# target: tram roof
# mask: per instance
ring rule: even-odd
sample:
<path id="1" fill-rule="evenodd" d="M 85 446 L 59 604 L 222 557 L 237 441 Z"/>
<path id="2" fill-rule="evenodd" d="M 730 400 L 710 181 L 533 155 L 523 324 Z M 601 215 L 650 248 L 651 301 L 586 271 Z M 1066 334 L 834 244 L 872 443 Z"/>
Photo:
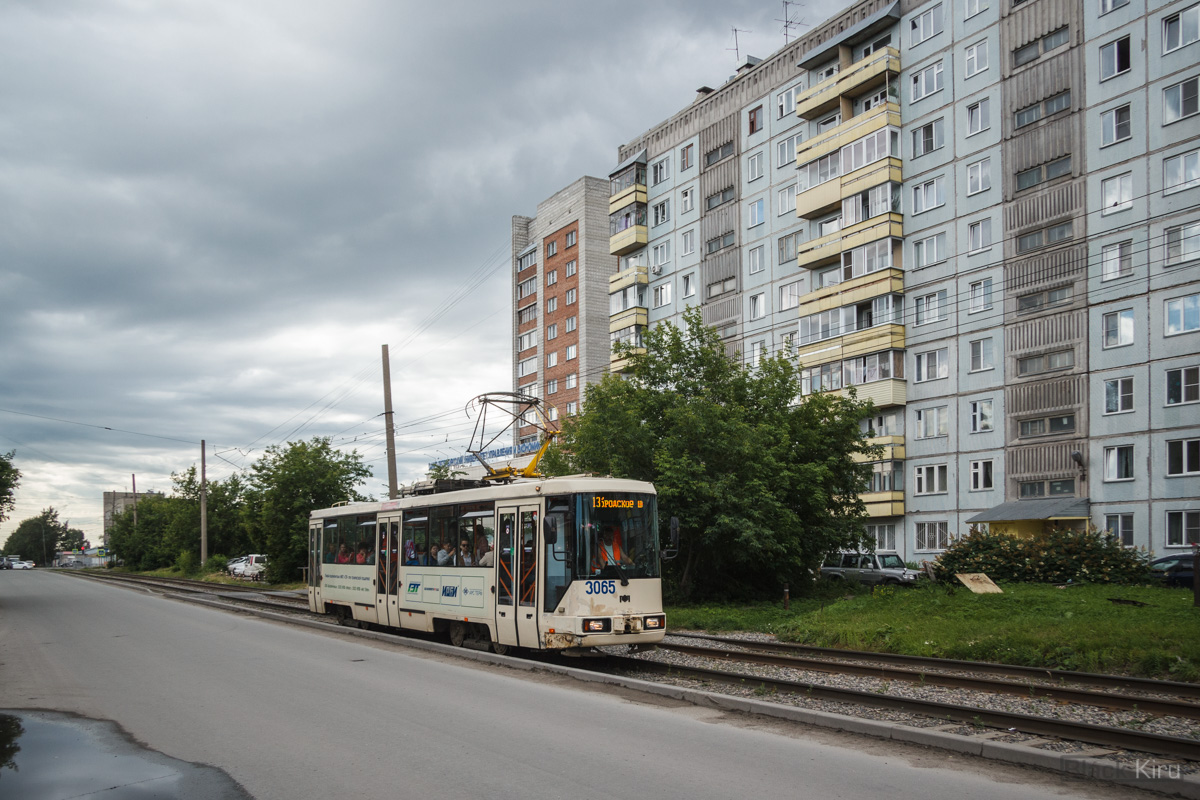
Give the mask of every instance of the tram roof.
<path id="1" fill-rule="evenodd" d="M 505 500 L 564 493 L 606 491 L 657 494 L 652 483 L 636 480 L 580 475 L 517 480 L 512 483 L 461 489 L 433 494 L 415 495 L 389 500 L 354 503 L 310 511 L 310 518 L 375 514 L 393 510 L 450 504 L 456 502 L 481 502 L 489 500 Z"/>

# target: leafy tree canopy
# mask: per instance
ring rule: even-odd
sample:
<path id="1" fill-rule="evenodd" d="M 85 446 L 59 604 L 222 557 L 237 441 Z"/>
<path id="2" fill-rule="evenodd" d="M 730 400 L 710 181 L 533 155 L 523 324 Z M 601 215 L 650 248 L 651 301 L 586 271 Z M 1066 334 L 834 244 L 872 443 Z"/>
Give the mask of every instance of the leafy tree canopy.
<path id="1" fill-rule="evenodd" d="M 15 450 L 7 453 L 0 453 L 0 522 L 6 521 L 15 504 L 15 491 L 19 483 L 21 472 L 13 465 Z"/>
<path id="2" fill-rule="evenodd" d="M 299 568 L 307 562 L 307 534 L 309 513 L 315 509 L 326 508 L 343 501 L 364 501 L 369 499 L 355 489 L 373 474 L 356 450 L 348 454 L 332 448 L 329 438 L 316 437 L 306 442 L 290 442 L 284 447 L 272 445 L 248 471 L 242 519 L 252 544 L 257 550 L 270 556 L 269 577 L 272 581 L 294 581 L 300 577 Z"/>
<path id="3" fill-rule="evenodd" d="M 684 330 L 663 323 L 646 332 L 643 351 L 622 348 L 630 366 L 627 376 L 609 375 L 587 389 L 582 414 L 566 420 L 562 438 L 543 463 L 551 475 L 585 471 L 654 482 L 658 492 L 660 521 L 679 517 L 681 530 L 680 558 L 666 564 L 668 586 L 685 598 L 777 596 L 786 581 L 799 590 L 809 585 L 826 553 L 862 544 L 864 507 L 858 495 L 871 468 L 853 456 L 880 457 L 880 448 L 868 444 L 859 421 L 873 413 L 873 404 L 824 392 L 801 397 L 799 368 L 784 356 L 762 360 L 755 368 L 728 354 L 718 334 L 702 322 L 698 308 L 684 312 Z"/>
<path id="4" fill-rule="evenodd" d="M 9 537 L 3 548 L 4 555 L 19 555 L 26 559 L 35 561 L 39 566 L 46 566 L 54 563 L 56 553 L 61 550 L 79 549 L 84 541 L 83 531 L 59 520 L 58 511 L 51 507 L 44 510 L 37 516 L 23 520 Z"/>

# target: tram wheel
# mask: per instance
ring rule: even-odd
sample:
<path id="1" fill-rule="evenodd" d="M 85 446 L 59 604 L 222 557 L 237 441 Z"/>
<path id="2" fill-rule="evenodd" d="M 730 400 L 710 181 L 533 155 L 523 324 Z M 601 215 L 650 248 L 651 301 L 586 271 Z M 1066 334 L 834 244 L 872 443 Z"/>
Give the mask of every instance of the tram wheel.
<path id="1" fill-rule="evenodd" d="M 491 648 L 494 653 L 502 656 L 511 654 L 515 648 L 509 645 L 501 644 L 497 642 L 491 642 Z"/>
<path id="2" fill-rule="evenodd" d="M 451 644 L 456 647 L 462 647 L 466 636 L 466 626 L 463 622 L 451 622 L 449 629 L 449 636 Z"/>

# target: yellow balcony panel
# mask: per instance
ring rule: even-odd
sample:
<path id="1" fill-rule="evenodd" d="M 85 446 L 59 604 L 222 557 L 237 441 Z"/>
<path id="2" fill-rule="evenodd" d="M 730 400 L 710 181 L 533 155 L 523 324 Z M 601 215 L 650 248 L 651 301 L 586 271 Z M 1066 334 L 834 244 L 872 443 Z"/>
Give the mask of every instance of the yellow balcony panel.
<path id="1" fill-rule="evenodd" d="M 629 367 L 629 360 L 628 355 L 632 353 L 643 354 L 646 352 L 645 348 L 634 348 L 630 353 L 620 356 L 614 353 L 610 356 L 610 371 L 614 373 L 622 373 L 627 371 Z"/>
<path id="2" fill-rule="evenodd" d="M 814 269 L 837 261 L 841 253 L 883 238 L 903 236 L 902 214 L 889 214 L 869 219 L 864 222 L 810 241 L 799 246 L 797 254 L 797 266 L 802 269 Z"/>
<path id="3" fill-rule="evenodd" d="M 808 293 L 801 298 L 799 316 L 802 317 L 856 303 L 886 294 L 902 293 L 904 289 L 903 272 L 899 269 L 891 268 L 871 273 L 831 286 Z"/>
<path id="4" fill-rule="evenodd" d="M 898 158 L 890 157 L 872 163 L 843 176 L 838 177 L 799 193 L 796 199 L 797 215 L 803 218 L 816 219 L 837 211 L 841 206 L 841 201 L 886 182 L 902 183 L 903 179 L 902 174 L 902 161 Z"/>
<path id="5" fill-rule="evenodd" d="M 899 128 L 901 124 L 900 108 L 897 103 L 889 102 L 847 120 L 841 124 L 810 140 L 800 143 L 797 148 L 797 165 L 801 166 L 821 157 L 840 150 L 844 146 L 864 137 L 889 125 Z"/>
<path id="6" fill-rule="evenodd" d="M 877 408 L 881 408 L 906 404 L 906 382 L 902 379 L 889 379 L 862 384 L 855 386 L 857 399 L 862 400 L 871 399 Z M 844 388 L 837 393 L 843 396 L 847 394 L 848 389 Z"/>
<path id="7" fill-rule="evenodd" d="M 628 327 L 635 326 L 648 327 L 648 310 L 643 307 L 635 307 L 625 309 L 611 316 L 610 317 L 610 333 L 616 332 Z"/>
<path id="8" fill-rule="evenodd" d="M 645 246 L 648 241 L 648 226 L 642 225 L 634 225 L 610 237 L 610 254 L 618 256 L 625 255 Z"/>
<path id="9" fill-rule="evenodd" d="M 882 461 L 904 460 L 905 456 L 904 436 L 889 436 L 887 437 L 875 437 L 869 440 L 870 445 L 881 445 L 883 449 L 882 455 L 869 457 L 862 453 L 852 453 L 852 459 L 858 463 Z"/>
<path id="10" fill-rule="evenodd" d="M 648 284 L 648 271 L 646 267 L 642 266 L 638 266 L 629 268 L 614 274 L 609 278 L 609 293 L 611 294 L 637 284 Z"/>
<path id="11" fill-rule="evenodd" d="M 904 514 L 904 492 L 872 492 L 859 495 L 866 506 L 866 514 L 872 518 L 899 516 Z"/>
<path id="12" fill-rule="evenodd" d="M 885 85 L 889 80 L 898 85 L 900 69 L 900 54 L 895 48 L 887 47 L 873 53 L 839 73 L 836 78 L 822 82 L 798 97 L 796 103 L 796 115 L 810 120 L 818 118 L 835 110 L 840 106 L 840 99 L 843 95 L 858 96 L 876 87 Z"/>
<path id="13" fill-rule="evenodd" d="M 876 326 L 841 336 L 815 342 L 798 349 L 796 355 L 799 362 L 807 368 L 890 349 L 903 349 L 905 345 L 904 325 L 900 324 L 887 324 Z"/>
<path id="14" fill-rule="evenodd" d="M 639 184 L 633 184 L 610 198 L 610 214 L 615 213 L 624 207 L 635 202 L 644 204 L 648 203 L 647 186 Z"/>

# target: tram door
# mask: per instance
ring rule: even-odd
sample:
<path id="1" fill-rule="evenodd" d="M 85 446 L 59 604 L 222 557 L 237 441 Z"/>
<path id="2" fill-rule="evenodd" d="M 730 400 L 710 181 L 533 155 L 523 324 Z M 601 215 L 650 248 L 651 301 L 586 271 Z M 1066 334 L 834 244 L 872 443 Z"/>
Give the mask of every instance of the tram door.
<path id="1" fill-rule="evenodd" d="M 310 603 L 310 609 L 319 613 L 323 607 L 321 596 L 321 575 L 323 547 L 322 542 L 322 523 L 318 521 L 310 526 L 309 535 L 309 552 L 308 591 Z"/>
<path id="2" fill-rule="evenodd" d="M 538 538 L 540 509 L 536 506 L 498 507 L 496 611 L 497 638 L 499 643 L 534 648 L 539 647 L 538 612 L 538 554 L 540 546 Z"/>
<path id="3" fill-rule="evenodd" d="M 399 519 L 383 520 L 378 523 L 378 544 L 376 562 L 376 578 L 377 618 L 379 623 L 399 627 L 399 617 L 397 588 L 399 575 L 399 552 L 398 547 Z"/>

